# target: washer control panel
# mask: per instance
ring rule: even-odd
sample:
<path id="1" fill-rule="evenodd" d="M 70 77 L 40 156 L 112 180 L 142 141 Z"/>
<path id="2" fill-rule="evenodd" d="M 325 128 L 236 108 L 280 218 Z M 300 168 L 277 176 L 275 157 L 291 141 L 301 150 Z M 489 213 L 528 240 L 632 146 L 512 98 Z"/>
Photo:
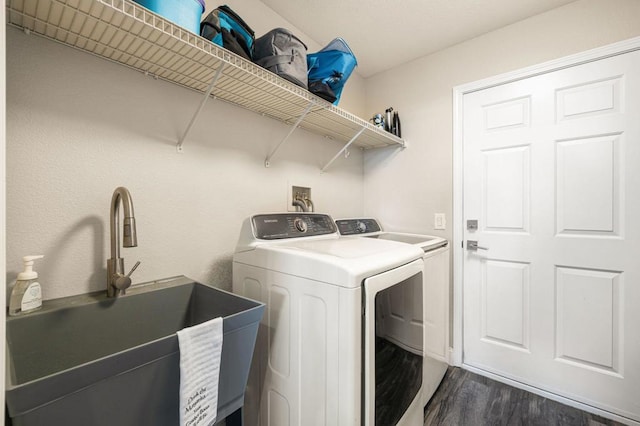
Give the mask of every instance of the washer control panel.
<path id="1" fill-rule="evenodd" d="M 382 229 L 380 227 L 375 219 L 346 219 L 342 220 L 337 220 L 336 224 L 341 235 L 356 235 L 365 233 L 378 232 Z"/>
<path id="2" fill-rule="evenodd" d="M 269 240 L 313 236 L 331 234 L 336 232 L 336 227 L 333 220 L 329 215 L 310 213 L 284 213 L 280 214 L 276 214 L 256 215 L 252 217 L 253 227 L 255 238 Z"/>

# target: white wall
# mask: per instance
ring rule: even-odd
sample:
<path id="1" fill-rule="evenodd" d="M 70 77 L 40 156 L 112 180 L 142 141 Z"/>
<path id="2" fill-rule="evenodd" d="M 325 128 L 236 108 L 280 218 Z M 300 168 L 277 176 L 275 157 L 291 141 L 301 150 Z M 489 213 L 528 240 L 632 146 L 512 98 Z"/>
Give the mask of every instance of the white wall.
<path id="1" fill-rule="evenodd" d="M 408 148 L 403 151 L 379 150 L 365 152 L 364 205 L 365 215 L 377 217 L 386 229 L 438 235 L 453 240 L 453 202 L 453 119 L 452 90 L 455 86 L 558 58 L 640 35 L 640 0 L 580 0 L 565 6 L 511 25 L 401 66 L 366 80 L 367 105 L 372 109 L 367 114 L 382 112 L 389 106 L 400 112 L 403 136 L 407 140 Z M 434 230 L 434 213 L 446 213 L 447 229 L 443 231 Z M 449 308 L 451 324 L 454 310 Z M 452 341 L 453 326 L 449 334 Z"/>
<path id="2" fill-rule="evenodd" d="M 108 209 L 112 190 L 122 184 L 132 191 L 139 228 L 139 248 L 122 250 L 128 266 L 138 259 L 144 262 L 134 276 L 134 282 L 181 274 L 228 289 L 231 257 L 242 218 L 255 212 L 286 210 L 286 193 L 291 184 L 311 186 L 317 209 L 337 216 L 372 215 L 381 219 L 386 228 L 451 236 L 452 184 L 452 119 L 451 90 L 453 86 L 635 36 L 640 35 L 640 3 L 636 0 L 581 0 L 420 59 L 364 81 L 355 74 L 348 83 L 340 106 L 365 118 L 391 105 L 400 112 L 408 150 L 382 150 L 366 152 L 363 177 L 362 154 L 355 150 L 349 159 L 339 159 L 326 174 L 320 174 L 317 168 L 333 156 L 340 145 L 298 130 L 267 170 L 262 165 L 266 153 L 289 131 L 285 125 L 220 102 L 209 102 L 186 143 L 184 155 L 175 154 L 175 142 L 201 98 L 197 94 L 94 57 L 10 28 L 7 39 L 7 281 L 13 280 L 21 268 L 21 255 L 46 254 L 37 269 L 41 273 L 45 299 L 103 289 L 104 263 L 108 255 Z M 277 26 L 287 27 L 300 36 L 313 52 L 321 47 L 257 0 L 233 0 L 227 3 L 248 21 L 258 36 Z M 445 212 L 449 221 L 446 232 L 433 231 L 433 213 Z"/>
<path id="3" fill-rule="evenodd" d="M 580 0 L 422 58 L 366 80 L 368 116 L 392 106 L 401 114 L 403 136 L 410 146 L 404 151 L 391 155 L 384 150 L 370 151 L 365 154 L 365 214 L 378 217 L 386 228 L 433 234 L 452 239 L 452 90 L 454 86 L 550 60 L 640 35 L 640 0 Z M 433 216 L 437 211 L 446 213 L 448 224 L 445 232 L 433 230 Z"/>
<path id="4" fill-rule="evenodd" d="M 45 254 L 36 269 L 40 274 L 45 299 L 102 290 L 106 285 L 105 261 L 109 254 L 109 206 L 113 190 L 120 185 L 128 187 L 133 198 L 137 222 L 139 247 L 121 250 L 128 268 L 137 260 L 143 262 L 133 276 L 135 283 L 181 274 L 223 288 L 230 288 L 231 259 L 242 220 L 252 213 L 285 211 L 290 184 L 310 186 L 316 210 L 339 216 L 361 215 L 363 203 L 363 155 L 356 149 L 348 159 L 341 158 L 323 175 L 319 169 L 339 150 L 342 145 L 302 130 L 296 131 L 266 170 L 263 164 L 266 154 L 287 134 L 289 126 L 219 101 L 209 101 L 184 146 L 184 154 L 176 154 L 175 143 L 201 100 L 199 94 L 53 42 L 8 27 L 7 42 L 7 282 L 12 281 L 21 268 L 21 257 L 28 254 Z"/>
<path id="5" fill-rule="evenodd" d="M 5 210 L 6 204 L 5 200 L 6 186 L 6 165 L 5 161 L 6 141 L 5 137 L 6 133 L 6 98 L 0 95 L 0 229 L 6 229 L 5 224 Z M 6 284 L 6 233 L 0 233 L 0 301 L 5 300 Z M 0 30 L 0 93 L 6 93 L 6 63 L 5 46 L 6 38 L 4 30 Z M 4 308 L 0 314 L 0 340 L 5 343 L 6 321 L 5 323 L 6 312 Z M 0 383 L 5 383 L 5 352 L 3 349 L 0 354 Z M 0 1 L 0 22 L 5 22 L 5 5 L 4 0 Z M 4 406 L 5 394 L 1 391 L 0 398 L 0 406 Z M 0 417 L 0 426 L 4 426 L 4 417 Z M 4 384 L 0 389 L 4 390 Z"/>

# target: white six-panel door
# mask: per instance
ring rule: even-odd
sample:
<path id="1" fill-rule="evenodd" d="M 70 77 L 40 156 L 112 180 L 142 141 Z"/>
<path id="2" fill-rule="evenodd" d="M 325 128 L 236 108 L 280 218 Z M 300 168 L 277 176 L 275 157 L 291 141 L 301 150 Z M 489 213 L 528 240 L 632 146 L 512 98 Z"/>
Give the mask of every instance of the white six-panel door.
<path id="1" fill-rule="evenodd" d="M 463 364 L 639 421 L 640 417 L 640 52 L 636 51 L 466 94 L 463 99 L 463 220 L 478 220 L 478 229 L 464 231 L 463 300 Z M 481 249 L 469 250 L 467 240 L 477 241 Z"/>

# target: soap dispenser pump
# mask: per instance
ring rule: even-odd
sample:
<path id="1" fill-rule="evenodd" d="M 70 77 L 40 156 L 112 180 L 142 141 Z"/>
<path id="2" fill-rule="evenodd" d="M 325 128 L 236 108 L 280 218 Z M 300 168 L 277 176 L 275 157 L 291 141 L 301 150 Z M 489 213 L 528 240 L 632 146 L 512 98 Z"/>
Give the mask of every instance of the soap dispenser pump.
<path id="1" fill-rule="evenodd" d="M 33 256 L 23 256 L 24 267 L 24 271 L 18 274 L 17 279 L 11 294 L 9 306 L 9 315 L 13 316 L 39 309 L 42 305 L 42 295 L 40 283 L 37 281 L 38 273 L 33 270 L 34 261 L 43 258 L 43 255 L 37 255 Z"/>

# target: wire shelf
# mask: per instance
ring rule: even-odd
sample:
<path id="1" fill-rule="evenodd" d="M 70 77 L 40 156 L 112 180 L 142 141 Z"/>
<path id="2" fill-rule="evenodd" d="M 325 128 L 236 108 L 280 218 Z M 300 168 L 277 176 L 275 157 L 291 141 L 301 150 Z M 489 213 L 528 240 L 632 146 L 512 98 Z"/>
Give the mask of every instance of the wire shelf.
<path id="1" fill-rule="evenodd" d="M 291 125 L 304 115 L 298 126 L 310 131 L 343 142 L 350 142 L 365 149 L 389 146 L 406 146 L 403 140 L 346 111 L 334 106 L 309 92 L 181 27 L 128 0 L 7 0 L 7 21 L 11 25 L 53 40 L 199 92 L 206 93 L 218 69 L 224 67 L 213 89 L 212 96 Z M 351 139 L 364 128 L 357 140 Z"/>

